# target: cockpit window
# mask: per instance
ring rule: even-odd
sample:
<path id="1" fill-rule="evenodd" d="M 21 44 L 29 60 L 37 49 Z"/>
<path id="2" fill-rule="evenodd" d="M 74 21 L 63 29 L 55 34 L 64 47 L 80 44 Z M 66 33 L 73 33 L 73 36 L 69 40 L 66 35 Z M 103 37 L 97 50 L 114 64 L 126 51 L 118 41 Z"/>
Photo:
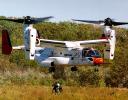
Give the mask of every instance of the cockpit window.
<path id="1" fill-rule="evenodd" d="M 93 51 L 95 51 L 95 55 L 98 57 L 101 57 L 100 53 L 96 50 Z"/>
<path id="2" fill-rule="evenodd" d="M 100 53 L 96 50 L 84 50 L 83 53 L 83 57 L 101 57 Z"/>
<path id="3" fill-rule="evenodd" d="M 88 50 L 87 56 L 90 57 L 94 56 L 95 54 L 95 52 L 91 50 L 89 52 Z"/>

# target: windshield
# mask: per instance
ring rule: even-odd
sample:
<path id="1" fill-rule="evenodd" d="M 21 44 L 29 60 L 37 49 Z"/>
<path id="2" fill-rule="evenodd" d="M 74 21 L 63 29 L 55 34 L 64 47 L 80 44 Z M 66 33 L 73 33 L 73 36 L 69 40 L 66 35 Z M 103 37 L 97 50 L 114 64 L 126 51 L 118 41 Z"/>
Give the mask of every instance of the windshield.
<path id="1" fill-rule="evenodd" d="M 89 50 L 86 56 L 89 57 L 101 57 L 99 52 L 96 50 Z"/>
<path id="2" fill-rule="evenodd" d="M 101 57 L 100 53 L 96 50 L 94 50 L 95 52 L 96 57 Z"/>

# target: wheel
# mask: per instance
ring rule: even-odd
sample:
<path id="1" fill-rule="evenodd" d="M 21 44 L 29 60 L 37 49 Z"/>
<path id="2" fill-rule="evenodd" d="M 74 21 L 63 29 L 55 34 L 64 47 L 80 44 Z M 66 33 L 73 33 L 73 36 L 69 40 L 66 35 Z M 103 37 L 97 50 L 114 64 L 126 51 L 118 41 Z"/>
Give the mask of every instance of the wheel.
<path id="1" fill-rule="evenodd" d="M 78 70 L 76 66 L 72 67 L 71 66 L 71 71 L 77 71 Z"/>
<path id="2" fill-rule="evenodd" d="M 55 67 L 50 67 L 49 70 L 49 72 L 55 72 Z"/>
<path id="3" fill-rule="evenodd" d="M 94 70 L 96 72 L 100 71 L 99 70 L 98 67 L 95 67 Z"/>

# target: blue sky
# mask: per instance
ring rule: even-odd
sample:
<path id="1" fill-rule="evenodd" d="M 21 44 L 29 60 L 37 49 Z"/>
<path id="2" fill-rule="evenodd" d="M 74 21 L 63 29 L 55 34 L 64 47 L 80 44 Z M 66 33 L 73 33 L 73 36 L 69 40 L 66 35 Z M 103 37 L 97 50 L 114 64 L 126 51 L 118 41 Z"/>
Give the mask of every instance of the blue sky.
<path id="1" fill-rule="evenodd" d="M 118 21 L 128 21 L 128 0 L 1 0 L 0 3 L 0 15 L 5 16 L 18 16 L 18 17 L 22 16 L 26 16 L 28 15 L 38 17 L 50 16 L 54 16 L 55 18 L 52 20 L 59 21 L 67 21 L 73 18 L 76 19 L 86 19 L 101 20 L 107 18 L 105 17 L 110 17 Z"/>

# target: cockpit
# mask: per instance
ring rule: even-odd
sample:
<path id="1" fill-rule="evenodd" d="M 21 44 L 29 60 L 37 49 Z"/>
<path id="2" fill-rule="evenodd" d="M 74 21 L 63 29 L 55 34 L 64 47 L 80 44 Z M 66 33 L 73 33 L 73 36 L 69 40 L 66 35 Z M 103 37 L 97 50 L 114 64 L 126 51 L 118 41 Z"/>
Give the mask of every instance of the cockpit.
<path id="1" fill-rule="evenodd" d="M 82 57 L 101 57 L 100 53 L 96 50 L 90 48 L 87 48 L 83 49 L 82 53 Z"/>
<path id="2" fill-rule="evenodd" d="M 85 58 L 86 58 L 90 61 L 88 62 L 92 61 L 94 65 L 98 65 L 103 64 L 104 60 L 103 59 L 98 51 L 99 50 L 96 50 L 92 48 L 87 48 L 83 49 L 82 53 L 82 57 Z"/>

